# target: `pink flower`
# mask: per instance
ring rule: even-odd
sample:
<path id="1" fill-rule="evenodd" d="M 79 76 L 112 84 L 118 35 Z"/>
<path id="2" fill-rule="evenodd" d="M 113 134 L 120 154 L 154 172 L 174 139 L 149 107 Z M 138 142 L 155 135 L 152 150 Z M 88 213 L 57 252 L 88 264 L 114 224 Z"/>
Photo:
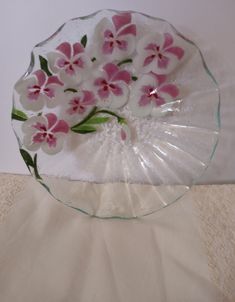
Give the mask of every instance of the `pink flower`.
<path id="1" fill-rule="evenodd" d="M 35 151 L 41 148 L 45 153 L 52 154 L 58 153 L 63 147 L 63 143 L 64 135 L 68 133 L 69 127 L 65 120 L 58 120 L 57 116 L 53 113 L 49 113 L 44 116 L 35 116 L 30 118 L 22 125 L 22 129 L 25 134 L 23 142 L 26 148 L 31 151 Z"/>
<path id="2" fill-rule="evenodd" d="M 143 71 L 143 73 L 152 72 L 150 71 L 160 74 L 166 74 L 172 71 L 183 57 L 184 56 L 184 52 L 183 48 L 174 45 L 174 38 L 170 33 L 166 33 L 163 35 L 157 33 L 155 34 L 148 35 L 139 40 L 137 47 L 137 52 L 138 54 L 134 60 L 134 64 L 137 69 Z"/>
<path id="3" fill-rule="evenodd" d="M 114 109 L 122 107 L 127 101 L 129 96 L 129 89 L 128 85 L 131 81 L 131 77 L 129 72 L 125 70 L 120 70 L 118 66 L 112 63 L 108 63 L 103 66 L 103 71 L 101 75 L 95 79 L 94 84 L 97 94 L 99 101 L 99 106 L 109 107 Z"/>
<path id="4" fill-rule="evenodd" d="M 55 107 L 61 99 L 61 95 L 63 83 L 59 80 L 57 76 L 52 76 L 48 77 L 45 72 L 41 70 L 37 70 L 28 78 L 21 80 L 16 84 L 15 89 L 19 93 L 20 97 L 20 101 L 23 107 L 28 110 L 37 111 L 42 109 L 45 104 L 49 107 Z"/>
<path id="5" fill-rule="evenodd" d="M 114 15 L 111 22 L 105 17 L 97 26 L 95 35 L 98 40 L 98 46 L 102 54 L 102 55 L 109 56 L 117 60 L 125 58 L 133 53 L 135 49 L 136 25 L 131 22 L 132 17 L 130 13 L 119 13 L 121 14 Z"/>
<path id="6" fill-rule="evenodd" d="M 135 84 L 131 92 L 129 106 L 135 116 L 144 117 L 150 115 L 155 116 L 159 116 L 161 112 L 161 106 L 169 102 L 174 101 L 179 94 L 179 89 L 173 84 L 166 82 L 166 75 L 159 75 L 152 73 L 142 76 Z"/>
<path id="7" fill-rule="evenodd" d="M 91 59 L 86 55 L 84 47 L 79 43 L 75 43 L 71 45 L 71 44 L 67 42 L 63 42 L 57 47 L 55 52 L 52 52 L 47 54 L 49 66 L 52 71 L 59 74 L 61 79 L 65 82 L 71 83 L 80 83 L 83 78 L 86 74 L 88 70 L 91 65 Z"/>
<path id="8" fill-rule="evenodd" d="M 71 116 L 76 115 L 82 115 L 87 114 L 87 111 L 91 109 L 94 104 L 95 106 L 96 100 L 93 92 L 87 90 L 83 90 L 76 93 L 72 93 L 68 95 L 68 100 L 69 108 L 65 112 Z"/>

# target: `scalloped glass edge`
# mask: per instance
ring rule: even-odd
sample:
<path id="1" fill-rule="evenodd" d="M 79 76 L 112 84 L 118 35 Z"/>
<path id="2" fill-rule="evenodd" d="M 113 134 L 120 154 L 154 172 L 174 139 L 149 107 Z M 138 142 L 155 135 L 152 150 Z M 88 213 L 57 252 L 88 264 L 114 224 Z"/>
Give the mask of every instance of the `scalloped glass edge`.
<path id="1" fill-rule="evenodd" d="M 29 66 L 26 71 L 18 80 L 22 79 L 30 74 L 34 67 L 35 62 L 34 53 L 34 49 L 44 45 L 51 40 L 58 34 L 62 31 L 63 27 L 68 23 L 75 20 L 86 20 L 91 18 L 104 11 L 107 11 L 115 13 L 126 12 L 138 14 L 144 16 L 153 20 L 164 22 L 170 26 L 174 33 L 188 43 L 195 47 L 199 53 L 203 67 L 206 73 L 210 78 L 215 86 L 218 95 L 217 106 L 217 110 L 215 118 L 217 128 L 216 130 L 217 134 L 216 139 L 207 163 L 204 169 L 200 175 L 196 177 L 183 193 L 180 196 L 170 203 L 165 205 L 161 208 L 139 216 L 132 216 L 128 217 L 120 216 L 112 216 L 104 217 L 91 214 L 83 209 L 74 207 L 66 204 L 67 207 L 71 208 L 89 216 L 101 219 L 123 219 L 121 220 L 139 219 L 143 217 L 151 215 L 173 204 L 184 196 L 190 189 L 194 185 L 195 185 L 208 168 L 213 158 L 219 141 L 219 137 L 221 128 L 220 111 L 220 105 L 221 97 L 219 85 L 207 65 L 203 55 L 200 49 L 196 43 L 186 37 L 181 33 L 170 23 L 163 18 L 155 17 L 149 15 L 141 12 L 132 10 L 124 11 L 117 10 L 113 9 L 101 9 L 91 14 L 84 16 L 72 18 L 68 20 L 63 24 L 50 36 L 46 39 L 36 44 L 33 48 L 31 52 L 30 58 L 30 62 Z M 44 187 L 53 198 L 64 205 L 64 203 L 53 194 L 48 186 L 44 183 L 42 179 L 36 178 L 33 174 L 29 169 L 30 174 Z M 22 145 L 13 125 L 13 120 L 11 117 L 11 122 L 12 128 L 17 140 L 20 150 Z M 15 104 L 14 96 L 13 97 L 12 109 Z M 26 163 L 23 157 L 22 157 L 25 163 Z"/>

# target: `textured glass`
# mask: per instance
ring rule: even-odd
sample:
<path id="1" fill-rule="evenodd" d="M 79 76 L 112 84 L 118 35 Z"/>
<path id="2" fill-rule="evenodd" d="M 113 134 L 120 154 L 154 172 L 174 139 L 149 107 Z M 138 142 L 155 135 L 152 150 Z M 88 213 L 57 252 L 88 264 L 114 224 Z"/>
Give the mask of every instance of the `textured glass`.
<path id="1" fill-rule="evenodd" d="M 21 154 L 30 172 L 57 200 L 72 208 L 97 217 L 116 217 L 127 218 L 138 217 L 149 214 L 171 204 L 182 196 L 197 181 L 208 166 L 216 148 L 219 130 L 219 110 L 220 96 L 217 84 L 207 67 L 199 48 L 191 41 L 180 34 L 174 27 L 164 20 L 133 12 L 120 12 L 112 10 L 103 10 L 89 16 L 73 19 L 64 24 L 51 37 L 35 46 L 32 52 L 30 65 L 27 71 L 16 84 L 14 90 L 14 103 L 12 113 L 12 124 L 19 143 Z"/>

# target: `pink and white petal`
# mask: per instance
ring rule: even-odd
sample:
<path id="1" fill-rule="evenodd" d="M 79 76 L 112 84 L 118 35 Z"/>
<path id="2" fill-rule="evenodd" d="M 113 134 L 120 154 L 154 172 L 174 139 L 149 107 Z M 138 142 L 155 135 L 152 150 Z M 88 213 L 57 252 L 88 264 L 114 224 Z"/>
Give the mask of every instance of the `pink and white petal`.
<path id="1" fill-rule="evenodd" d="M 38 70 L 36 71 L 32 74 L 36 77 L 38 85 L 41 87 L 42 86 L 46 83 L 47 77 L 46 73 L 45 72 L 41 70 Z"/>
<path id="2" fill-rule="evenodd" d="M 46 84 L 46 86 L 55 84 L 56 86 L 60 85 L 58 86 L 63 86 L 63 84 L 57 76 L 51 76 L 49 77 L 48 78 Z"/>
<path id="3" fill-rule="evenodd" d="M 171 47 L 164 50 L 166 51 L 164 52 L 169 53 L 177 57 L 179 61 L 184 55 L 184 51 L 183 48 L 175 46 L 173 47 Z"/>
<path id="4" fill-rule="evenodd" d="M 171 102 L 177 99 L 177 97 L 174 97 L 168 93 L 161 91 L 159 91 L 159 97 L 163 98 L 165 101 L 165 103 Z"/>
<path id="5" fill-rule="evenodd" d="M 109 42 L 110 41 L 104 41 L 104 42 L 102 46 L 102 53 L 105 55 L 111 55 L 113 53 L 114 49 L 114 44 Z"/>
<path id="6" fill-rule="evenodd" d="M 126 83 L 127 84 L 129 84 L 131 80 L 131 77 L 129 72 L 125 70 L 121 70 L 119 71 L 112 77 L 112 81 L 122 81 Z"/>
<path id="7" fill-rule="evenodd" d="M 79 43 L 74 43 L 73 46 L 73 56 L 75 56 L 79 54 L 84 52 L 84 47 Z"/>
<path id="8" fill-rule="evenodd" d="M 59 120 L 52 129 L 51 131 L 54 133 L 58 133 L 57 132 L 61 133 L 65 133 L 65 134 L 69 132 L 69 127 L 66 121 L 64 120 Z"/>
<path id="9" fill-rule="evenodd" d="M 125 13 L 121 13 L 113 16 L 112 19 L 113 22 L 116 30 L 117 31 L 128 24 L 131 23 L 131 13 L 127 13 L 129 12 Z"/>
<path id="10" fill-rule="evenodd" d="M 121 31 L 119 31 L 117 36 L 119 37 L 123 36 L 128 35 L 136 36 L 136 25 L 134 24 L 130 24 L 126 26 L 121 29 L 119 30 Z"/>
<path id="11" fill-rule="evenodd" d="M 121 88 L 122 92 L 122 94 L 120 95 L 115 95 L 114 93 L 110 93 L 111 102 L 109 107 L 113 109 L 118 109 L 124 106 L 127 102 L 129 98 L 129 89 L 125 83 L 119 82 L 117 85 Z"/>
<path id="12" fill-rule="evenodd" d="M 60 44 L 56 49 L 63 54 L 69 59 L 71 58 L 72 53 L 72 49 L 71 44 L 67 42 L 64 42 Z"/>
<path id="13" fill-rule="evenodd" d="M 47 121 L 47 128 L 49 129 L 54 128 L 52 127 L 56 124 L 57 120 L 57 116 L 53 113 L 49 113 L 45 115 L 45 117 Z"/>
<path id="14" fill-rule="evenodd" d="M 173 43 L 173 36 L 169 33 L 165 33 L 164 36 L 164 41 L 163 46 L 162 48 L 164 49 L 170 47 Z"/>
<path id="15" fill-rule="evenodd" d="M 110 96 L 110 92 L 107 88 L 107 90 L 102 88 L 102 87 L 97 90 L 97 94 L 99 99 L 108 99 Z"/>
<path id="16" fill-rule="evenodd" d="M 159 92 L 162 93 L 168 94 L 170 96 L 174 99 L 175 98 L 179 95 L 179 90 L 177 86 L 173 84 L 169 83 L 170 84 L 165 84 L 160 87 L 159 88 Z"/>
<path id="17" fill-rule="evenodd" d="M 56 145 L 54 146 L 49 146 L 49 144 L 45 142 L 41 145 L 41 149 L 46 153 L 50 155 L 52 155 L 58 153 L 62 150 L 64 142 L 65 136 L 65 134 L 57 134 L 55 135 L 56 139 Z"/>
<path id="18" fill-rule="evenodd" d="M 27 95 L 26 94 L 22 94 L 21 96 L 20 94 L 20 102 L 22 105 L 24 109 L 31 111 L 37 111 L 41 110 L 44 106 L 45 102 L 45 97 L 42 95 L 38 95 L 40 96 L 36 99 L 38 100 L 29 100 Z"/>
<path id="19" fill-rule="evenodd" d="M 109 79 L 113 79 L 114 75 L 119 71 L 119 68 L 117 67 L 118 66 L 112 63 L 107 63 L 109 64 L 104 65 L 103 70 L 106 72 L 108 80 Z"/>
<path id="20" fill-rule="evenodd" d="M 96 103 L 96 100 L 93 92 L 87 90 L 83 90 L 83 97 L 82 104 L 86 106 L 93 105 Z"/>
<path id="21" fill-rule="evenodd" d="M 167 76 L 162 74 L 156 74 L 152 72 L 150 73 L 156 80 L 156 82 L 158 87 L 162 85 L 162 84 L 166 82 L 167 78 Z"/>

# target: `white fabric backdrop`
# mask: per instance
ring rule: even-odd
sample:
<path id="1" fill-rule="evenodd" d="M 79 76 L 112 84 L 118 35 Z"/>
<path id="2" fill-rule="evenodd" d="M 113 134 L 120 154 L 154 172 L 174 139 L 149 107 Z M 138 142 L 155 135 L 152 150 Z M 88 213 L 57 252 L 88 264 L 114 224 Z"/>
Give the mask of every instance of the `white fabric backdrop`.
<path id="1" fill-rule="evenodd" d="M 142 219 L 126 220 L 114 219 L 104 220 L 90 217 L 63 206 L 50 197 L 48 193 L 32 179 L 29 178 L 23 191 L 16 196 L 17 202 L 7 219 L 0 228 L 0 302 L 7 302 L 72 302 L 76 301 L 87 302 L 133 302 L 157 302 L 229 302 L 223 299 L 222 294 L 211 280 L 206 256 L 200 235 L 198 222 L 190 195 L 180 201 L 165 209 Z"/>

